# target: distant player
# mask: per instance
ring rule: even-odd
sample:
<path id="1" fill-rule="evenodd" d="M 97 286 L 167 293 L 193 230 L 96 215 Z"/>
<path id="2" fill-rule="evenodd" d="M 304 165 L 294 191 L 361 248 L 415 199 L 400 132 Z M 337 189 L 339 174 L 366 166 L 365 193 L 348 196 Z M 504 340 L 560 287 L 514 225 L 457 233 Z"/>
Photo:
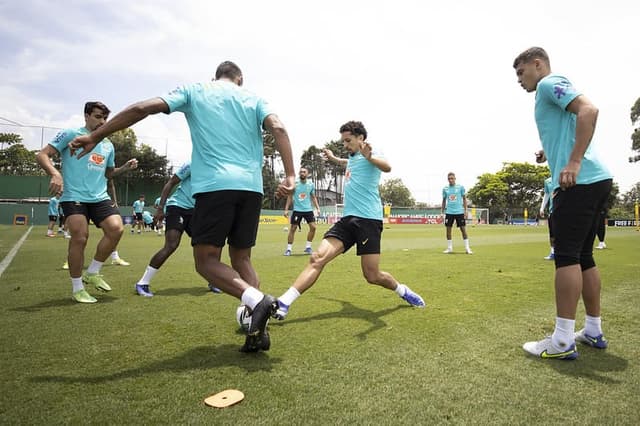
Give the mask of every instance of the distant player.
<path id="1" fill-rule="evenodd" d="M 291 254 L 296 230 L 300 227 L 303 219 L 307 222 L 309 228 L 304 254 L 312 254 L 312 242 L 314 238 L 316 230 L 316 222 L 312 202 L 315 207 L 315 211 L 319 213 L 320 209 L 316 195 L 314 184 L 308 178 L 309 172 L 307 168 L 301 167 L 299 174 L 299 178 L 296 182 L 294 193 L 287 197 L 284 212 L 284 216 L 288 218 L 289 208 L 293 202 L 293 211 L 290 220 L 290 227 L 287 240 L 287 248 L 284 255 L 289 257 Z"/>
<path id="2" fill-rule="evenodd" d="M 153 214 L 153 225 L 158 236 L 161 236 L 162 234 L 163 225 L 163 221 L 158 219 L 158 218 L 157 214 Z M 158 210 L 159 205 L 160 207 L 161 196 L 158 196 L 154 202 L 154 208 L 157 213 Z"/>
<path id="3" fill-rule="evenodd" d="M 606 204 L 600 212 L 600 215 L 598 225 L 597 234 L 598 244 L 595 248 L 599 250 L 606 249 L 605 237 L 608 218 L 608 208 Z"/>
<path id="4" fill-rule="evenodd" d="M 543 191 L 544 193 L 542 202 L 540 208 L 539 214 L 542 219 L 545 215 L 545 210 L 548 210 L 547 218 L 548 228 L 550 247 L 550 251 L 549 255 L 544 257 L 545 260 L 554 260 L 555 255 L 554 246 L 554 241 L 552 221 L 553 203 L 553 189 L 552 178 L 548 177 L 544 182 L 544 187 Z"/>
<path id="5" fill-rule="evenodd" d="M 371 145 L 367 141 L 367 131 L 360 121 L 350 121 L 340 127 L 341 140 L 349 155 L 348 159 L 337 158 L 331 150 L 325 149 L 324 154 L 329 161 L 346 166 L 344 202 L 344 216 L 327 231 L 317 250 L 311 255 L 310 262 L 298 276 L 291 287 L 278 299 L 278 309 L 274 315 L 276 319 L 283 320 L 289 312 L 290 305 L 303 293 L 314 285 L 326 265 L 338 256 L 349 250 L 352 246 L 356 245 L 356 253 L 360 258 L 362 274 L 368 283 L 378 285 L 392 291 L 409 304 L 423 309 L 426 305 L 421 297 L 407 286 L 398 282 L 390 273 L 380 270 L 381 235 L 383 230 L 383 220 L 382 204 L 379 193 L 380 172 L 388 172 L 392 169 L 386 159 L 379 155 L 374 155 Z"/>
<path id="6" fill-rule="evenodd" d="M 138 200 L 134 201 L 132 208 L 133 212 L 134 219 L 134 223 L 131 230 L 131 233 L 134 233 L 134 230 L 137 226 L 137 233 L 141 234 L 142 230 L 144 227 L 143 213 L 145 204 L 145 198 L 144 194 L 140 195 Z"/>
<path id="7" fill-rule="evenodd" d="M 56 196 L 50 198 L 48 206 L 48 212 L 49 222 L 47 232 L 47 237 L 55 237 L 56 235 L 54 229 L 58 219 L 59 202 L 61 195 L 60 191 L 54 195 Z"/>
<path id="8" fill-rule="evenodd" d="M 456 184 L 456 175 L 451 171 L 447 176 L 449 184 L 443 188 L 442 195 L 442 200 L 441 213 L 444 217 L 444 223 L 446 228 L 447 248 L 443 253 L 453 253 L 452 230 L 454 221 L 462 234 L 465 250 L 467 254 L 472 254 L 466 229 L 467 203 L 466 192 L 464 186 Z"/>

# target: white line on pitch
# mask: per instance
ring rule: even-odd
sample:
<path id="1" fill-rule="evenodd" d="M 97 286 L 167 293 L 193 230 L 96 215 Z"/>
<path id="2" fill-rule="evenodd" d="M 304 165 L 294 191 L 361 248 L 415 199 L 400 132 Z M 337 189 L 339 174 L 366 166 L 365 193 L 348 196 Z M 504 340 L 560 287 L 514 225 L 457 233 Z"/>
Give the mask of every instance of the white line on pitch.
<path id="1" fill-rule="evenodd" d="M 31 225 L 25 233 L 0 263 L 0 279 L 4 272 L 8 267 L 31 231 L 34 225 Z"/>

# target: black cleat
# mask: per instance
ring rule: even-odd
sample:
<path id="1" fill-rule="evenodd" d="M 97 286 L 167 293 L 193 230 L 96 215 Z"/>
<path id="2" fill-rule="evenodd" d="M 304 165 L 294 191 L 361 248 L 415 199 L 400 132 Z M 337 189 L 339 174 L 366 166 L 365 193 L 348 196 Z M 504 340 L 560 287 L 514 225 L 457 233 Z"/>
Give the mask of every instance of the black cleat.
<path id="1" fill-rule="evenodd" d="M 247 333 L 245 344 L 240 350 L 242 352 L 256 352 L 260 350 L 269 350 L 270 346 L 270 338 L 267 329 L 268 319 L 276 312 L 278 305 L 276 299 L 270 295 L 264 295 L 263 299 L 255 306 L 251 314 L 251 321 Z"/>
<path id="2" fill-rule="evenodd" d="M 266 330 L 261 336 L 251 336 L 247 335 L 245 343 L 240 350 L 241 352 L 250 353 L 258 352 L 259 350 L 268 351 L 270 348 L 270 336 Z"/>

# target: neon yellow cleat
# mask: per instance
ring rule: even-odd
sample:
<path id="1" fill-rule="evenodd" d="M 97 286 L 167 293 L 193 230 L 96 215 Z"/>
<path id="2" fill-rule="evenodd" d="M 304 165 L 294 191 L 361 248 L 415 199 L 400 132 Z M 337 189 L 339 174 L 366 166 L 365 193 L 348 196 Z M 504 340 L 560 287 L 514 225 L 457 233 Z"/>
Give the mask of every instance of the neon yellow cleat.
<path id="1" fill-rule="evenodd" d="M 96 303 L 97 299 L 90 295 L 85 289 L 84 289 L 79 290 L 79 291 L 72 293 L 72 299 L 79 303 Z"/>
<path id="2" fill-rule="evenodd" d="M 63 270 L 68 270 L 69 268 L 68 261 L 65 261 L 62 267 Z"/>
<path id="3" fill-rule="evenodd" d="M 130 263 L 120 258 L 115 258 L 117 259 L 112 259 L 111 265 L 127 266 L 130 266 Z"/>
<path id="4" fill-rule="evenodd" d="M 113 289 L 103 280 L 102 275 L 98 274 L 93 274 L 85 273 L 82 277 L 82 281 L 87 284 L 95 286 L 95 288 L 101 291 L 107 292 Z"/>

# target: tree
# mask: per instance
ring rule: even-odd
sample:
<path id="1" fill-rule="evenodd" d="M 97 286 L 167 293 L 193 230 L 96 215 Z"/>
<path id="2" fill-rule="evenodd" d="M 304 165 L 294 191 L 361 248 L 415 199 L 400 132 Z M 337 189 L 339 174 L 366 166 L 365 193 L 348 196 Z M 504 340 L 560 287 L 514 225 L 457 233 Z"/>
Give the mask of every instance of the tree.
<path id="1" fill-rule="evenodd" d="M 632 142 L 632 150 L 636 151 L 639 154 L 629 158 L 629 162 L 636 162 L 640 161 L 640 127 L 636 127 L 633 132 L 631 136 Z M 640 98 L 638 98 L 632 108 L 630 116 L 632 125 L 640 124 Z"/>
<path id="2" fill-rule="evenodd" d="M 21 143 L 22 139 L 21 135 L 13 133 L 0 133 L 0 149 L 4 149 L 4 145 L 6 144 L 10 146 L 17 143 Z"/>
<path id="3" fill-rule="evenodd" d="M 280 156 L 276 148 L 275 137 L 267 131 L 263 130 L 262 134 L 263 142 L 263 154 L 264 160 L 262 169 L 263 185 L 263 198 L 262 207 L 268 209 L 277 209 L 281 203 L 283 208 L 285 200 L 278 200 L 275 196 L 278 184 L 278 178 L 281 174 L 276 172 L 275 167 L 276 161 Z"/>
<path id="4" fill-rule="evenodd" d="M 170 174 L 168 170 L 168 162 L 166 156 L 159 155 L 154 148 L 142 143 L 138 148 L 136 133 L 130 128 L 115 132 L 108 139 L 113 143 L 115 150 L 115 161 L 116 167 L 122 166 L 127 161 L 132 158 L 138 159 L 138 168 L 117 177 L 116 180 L 121 182 L 125 181 L 132 176 L 139 178 L 147 179 L 153 182 L 161 182 L 166 180 Z"/>
<path id="5" fill-rule="evenodd" d="M 468 191 L 468 196 L 477 206 L 490 208 L 491 220 L 497 217 L 514 213 L 521 215 L 525 208 L 533 215 L 539 208 L 542 198 L 542 192 L 544 181 L 550 174 L 548 167 L 535 165 L 527 163 L 503 163 L 503 168 L 495 174 L 483 174 L 476 185 Z"/>
<path id="6" fill-rule="evenodd" d="M 389 204 L 398 207 L 413 207 L 415 204 L 415 200 L 411 195 L 410 190 L 403 184 L 402 180 L 398 178 L 394 178 L 385 181 L 379 188 L 381 197 L 383 204 Z"/>
<path id="7" fill-rule="evenodd" d="M 22 143 L 14 143 L 7 148 L 0 150 L 0 175 L 23 176 L 33 176 L 44 175 L 44 173 L 36 162 L 36 158 L 37 150 L 31 151 L 27 149 Z"/>

